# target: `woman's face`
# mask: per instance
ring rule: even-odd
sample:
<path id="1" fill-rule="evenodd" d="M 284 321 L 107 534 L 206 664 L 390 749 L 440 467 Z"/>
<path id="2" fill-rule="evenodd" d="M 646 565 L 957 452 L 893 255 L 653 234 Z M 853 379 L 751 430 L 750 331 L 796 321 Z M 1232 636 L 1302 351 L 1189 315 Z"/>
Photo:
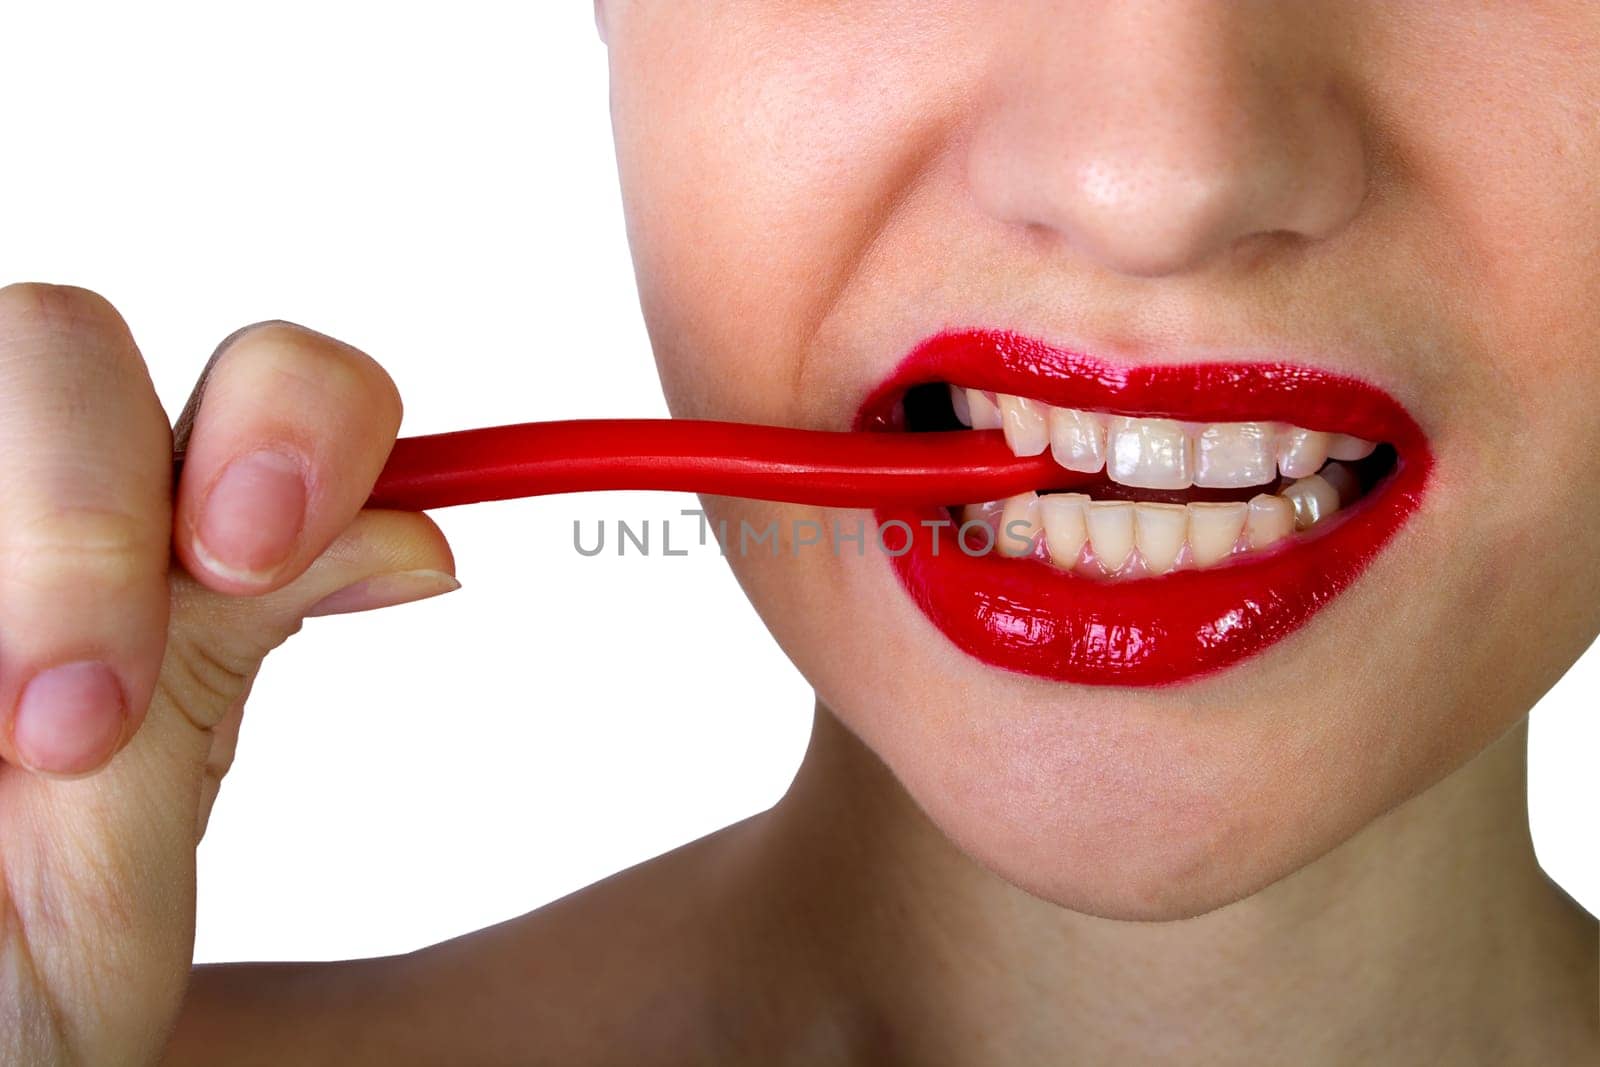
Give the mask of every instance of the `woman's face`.
<path id="1" fill-rule="evenodd" d="M 874 515 L 718 499 L 712 517 L 759 531 L 778 520 L 781 548 L 729 546 L 738 579 L 823 701 L 882 758 L 943 832 L 1002 877 L 1071 908 L 1114 917 L 1187 917 L 1243 897 L 1305 864 L 1459 766 L 1524 715 L 1600 629 L 1600 500 L 1583 470 L 1599 452 L 1600 134 L 1600 13 L 1586 0 L 1442 4 L 1377 0 L 1271 3 L 905 0 L 605 0 L 615 138 L 642 304 L 674 414 L 838 430 L 868 423 L 903 430 L 949 424 L 944 392 L 903 422 L 898 401 L 918 381 L 977 387 L 965 417 L 983 426 L 985 388 L 1086 412 L 1082 417 L 1007 401 L 1010 439 L 1024 452 L 1051 443 L 1091 468 L 1101 434 L 1111 464 L 1083 494 L 1170 506 L 1022 502 L 1003 518 L 1052 523 L 1026 558 L 888 557 L 873 545 Z M 1370 458 L 1333 465 L 1357 476 L 1339 512 L 1308 527 L 1325 487 L 1288 482 L 1364 445 L 1321 437 L 1323 430 L 1385 442 Z M 798 543 L 866 518 L 868 546 Z"/>

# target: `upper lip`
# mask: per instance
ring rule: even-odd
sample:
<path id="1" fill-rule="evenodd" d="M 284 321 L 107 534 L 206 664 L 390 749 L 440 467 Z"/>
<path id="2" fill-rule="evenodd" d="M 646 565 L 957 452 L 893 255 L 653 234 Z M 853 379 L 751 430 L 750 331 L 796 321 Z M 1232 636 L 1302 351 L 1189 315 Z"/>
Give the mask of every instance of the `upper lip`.
<path id="1" fill-rule="evenodd" d="M 1185 363 L 1120 363 L 1000 329 L 943 333 L 919 344 L 866 399 L 856 415 L 858 429 L 887 428 L 896 401 L 911 386 L 938 381 L 1028 397 L 1057 406 L 1134 416 L 1163 417 L 1195 422 L 1279 421 L 1310 429 L 1336 432 L 1395 445 L 1401 453 L 1425 440 L 1419 425 L 1388 392 L 1368 381 L 1273 356 L 1237 361 L 1201 361 Z"/>

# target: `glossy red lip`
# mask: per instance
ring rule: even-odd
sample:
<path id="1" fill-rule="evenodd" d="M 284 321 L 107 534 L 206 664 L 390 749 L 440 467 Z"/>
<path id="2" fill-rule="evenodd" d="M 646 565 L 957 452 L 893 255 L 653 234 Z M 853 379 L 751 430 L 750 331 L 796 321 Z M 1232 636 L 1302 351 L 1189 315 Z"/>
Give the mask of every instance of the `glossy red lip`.
<path id="1" fill-rule="evenodd" d="M 878 509 L 879 525 L 898 519 L 914 532 L 909 547 L 891 561 L 903 585 L 926 615 L 953 643 L 975 657 L 1000 668 L 1077 684 L 1160 685 L 1180 682 L 1231 666 L 1289 635 L 1355 580 L 1420 504 L 1433 462 L 1424 434 L 1399 403 L 1371 384 L 1296 364 L 1265 362 L 1123 366 L 999 330 L 944 333 L 921 344 L 871 396 L 858 412 L 857 428 L 893 429 L 900 397 L 914 385 L 939 381 L 1027 396 L 1060 406 L 1198 421 L 1276 421 L 1387 442 L 1396 449 L 1397 464 L 1385 481 L 1334 522 L 1283 543 L 1283 548 L 1208 569 L 1116 582 L 1095 581 L 1033 560 L 963 554 L 924 524 L 944 518 L 939 509 Z"/>

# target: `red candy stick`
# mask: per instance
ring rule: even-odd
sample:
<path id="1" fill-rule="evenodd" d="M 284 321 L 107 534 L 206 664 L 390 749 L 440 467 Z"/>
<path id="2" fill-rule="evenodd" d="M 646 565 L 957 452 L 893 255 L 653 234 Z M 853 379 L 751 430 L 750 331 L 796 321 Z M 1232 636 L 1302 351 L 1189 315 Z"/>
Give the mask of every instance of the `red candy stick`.
<path id="1" fill-rule="evenodd" d="M 420 510 L 491 500 L 593 490 L 676 490 L 836 507 L 955 504 L 992 500 L 1036 488 L 1064 488 L 1090 479 L 1059 468 L 1048 455 L 1017 459 L 996 430 L 917 433 L 815 431 L 713 421 L 598 419 L 519 424 L 399 439 L 376 483 L 368 506 Z"/>

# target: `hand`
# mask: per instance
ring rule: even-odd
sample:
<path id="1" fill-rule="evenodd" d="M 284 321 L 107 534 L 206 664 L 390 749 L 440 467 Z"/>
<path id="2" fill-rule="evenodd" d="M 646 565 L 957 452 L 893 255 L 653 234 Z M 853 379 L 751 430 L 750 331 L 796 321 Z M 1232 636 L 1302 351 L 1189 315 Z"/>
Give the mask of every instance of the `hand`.
<path id="1" fill-rule="evenodd" d="M 371 358 L 328 337 L 282 322 L 249 327 L 225 341 L 209 370 L 176 494 L 171 488 L 172 432 L 123 319 L 101 297 L 79 289 L 21 284 L 0 292 L 0 644 L 0 1063 L 140 1063 L 157 1059 L 180 1005 L 193 953 L 195 850 L 232 754 L 244 702 L 263 657 L 313 614 L 378 607 L 454 588 L 452 554 L 437 527 L 420 514 L 360 510 L 395 438 L 402 406 L 391 380 Z"/>

